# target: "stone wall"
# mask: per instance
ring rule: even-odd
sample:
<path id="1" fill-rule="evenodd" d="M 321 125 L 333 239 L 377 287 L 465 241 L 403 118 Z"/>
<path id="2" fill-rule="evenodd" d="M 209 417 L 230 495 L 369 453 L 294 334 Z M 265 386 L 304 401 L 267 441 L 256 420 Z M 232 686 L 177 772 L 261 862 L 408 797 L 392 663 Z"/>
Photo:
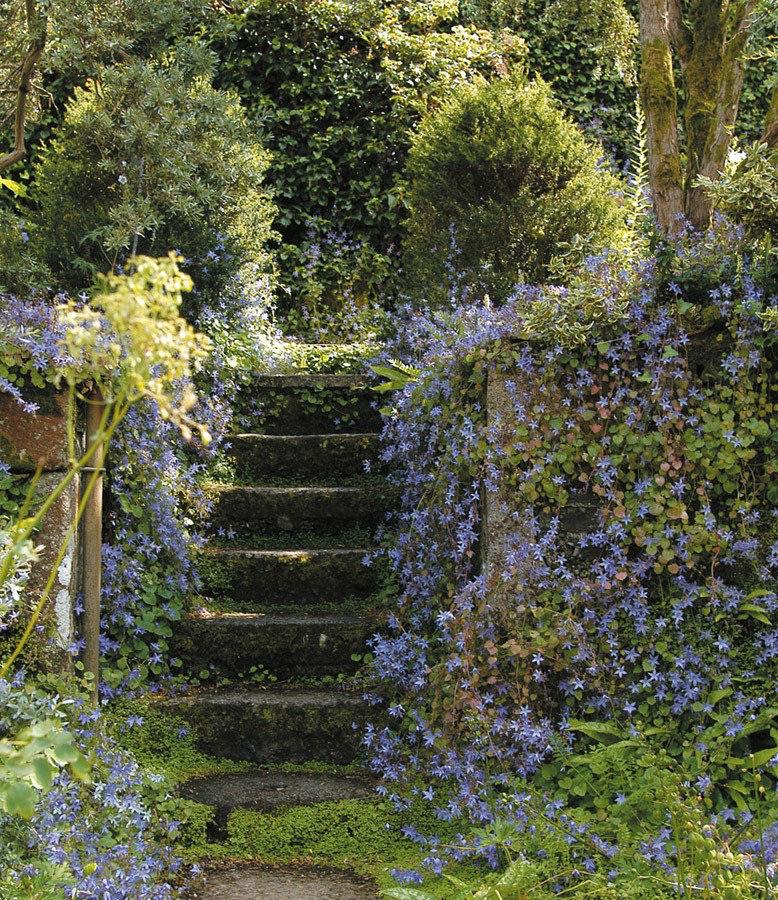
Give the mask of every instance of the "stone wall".
<path id="1" fill-rule="evenodd" d="M 514 542 L 522 540 L 522 509 L 511 486 L 500 481 L 496 490 L 483 490 L 482 561 L 482 567 L 489 590 L 495 595 L 500 593 L 501 575 L 507 569 L 506 556 L 510 552 L 509 537 Z M 494 364 L 487 378 L 486 401 L 489 428 L 500 443 L 507 447 L 514 440 L 516 421 L 513 396 L 521 399 L 527 407 L 542 401 L 547 417 L 552 418 L 556 411 L 564 418 L 565 413 L 561 400 L 516 367 L 507 372 Z M 586 556 L 577 547 L 580 535 L 594 529 L 598 520 L 599 500 L 587 490 L 573 492 L 560 515 L 560 535 L 570 554 L 571 567 L 575 568 L 576 559 Z M 514 385 L 513 395 L 506 385 L 509 381 Z M 517 577 L 521 574 L 513 564 L 513 572 Z"/>
<path id="2" fill-rule="evenodd" d="M 38 405 L 38 413 L 32 414 L 24 411 L 11 396 L 0 393 L 0 458 L 10 466 L 12 473 L 30 478 L 40 465 L 42 472 L 36 491 L 36 502 L 41 502 L 58 484 L 68 468 L 68 403 L 66 393 L 52 391 L 27 390 L 24 398 Z M 77 535 L 68 544 L 64 558 L 58 568 L 56 581 L 30 654 L 33 664 L 54 670 L 67 668 L 70 658 L 65 650 L 75 637 L 75 601 L 78 590 L 78 568 L 79 541 Z M 41 552 L 33 566 L 27 592 L 28 608 L 32 608 L 40 597 L 76 513 L 79 497 L 79 482 L 76 477 L 48 512 L 35 540 Z"/>

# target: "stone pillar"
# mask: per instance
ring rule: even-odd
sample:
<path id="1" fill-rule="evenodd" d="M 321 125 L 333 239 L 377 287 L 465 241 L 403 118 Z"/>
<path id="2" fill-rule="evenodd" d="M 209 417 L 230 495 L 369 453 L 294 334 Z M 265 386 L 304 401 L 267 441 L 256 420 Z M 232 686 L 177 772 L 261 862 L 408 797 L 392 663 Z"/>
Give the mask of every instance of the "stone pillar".
<path id="1" fill-rule="evenodd" d="M 11 396 L 0 393 L 0 459 L 9 465 L 13 474 L 30 477 L 40 464 L 42 472 L 36 491 L 36 502 L 42 501 L 57 485 L 69 467 L 67 430 L 69 413 L 67 394 L 50 390 L 29 389 L 24 391 L 25 399 L 36 404 L 39 410 L 33 414 L 25 412 Z M 63 670 L 69 668 L 70 658 L 65 650 L 75 637 L 75 601 L 78 588 L 78 535 L 69 540 L 66 552 L 57 572 L 57 579 L 28 656 L 33 663 L 49 670 Z M 22 621 L 26 621 L 25 612 L 33 607 L 43 591 L 61 546 L 76 515 L 79 497 L 79 483 L 76 477 L 48 512 L 34 540 L 40 548 L 39 557 L 33 565 L 26 595 L 28 602 L 21 614 Z"/>

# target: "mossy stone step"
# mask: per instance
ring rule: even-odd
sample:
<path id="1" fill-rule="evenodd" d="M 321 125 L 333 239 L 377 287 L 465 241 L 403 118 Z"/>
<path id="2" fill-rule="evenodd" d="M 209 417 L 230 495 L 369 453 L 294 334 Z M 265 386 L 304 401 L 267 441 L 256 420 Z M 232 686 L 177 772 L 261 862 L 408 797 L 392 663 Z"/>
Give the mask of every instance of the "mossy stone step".
<path id="1" fill-rule="evenodd" d="M 254 421 L 250 430 L 267 434 L 318 434 L 334 432 L 377 432 L 381 430 L 381 419 L 377 409 L 377 395 L 370 388 L 368 378 L 360 375 L 332 375 L 289 374 L 257 376 L 242 392 L 242 398 L 250 400 Z"/>
<path id="2" fill-rule="evenodd" d="M 160 708 L 170 714 L 188 721 L 195 735 L 198 748 L 211 755 L 234 760 L 245 760 L 260 764 L 285 762 L 302 763 L 316 760 L 339 764 L 351 764 L 360 754 L 361 734 L 371 717 L 371 710 L 357 694 L 334 689 L 277 687 L 267 690 L 235 688 L 171 698 L 161 702 Z"/>
<path id="3" fill-rule="evenodd" d="M 359 664 L 351 656 L 366 653 L 368 639 L 376 627 L 366 618 L 348 616 L 282 616 L 227 613 L 204 617 L 187 617 L 178 625 L 171 643 L 171 652 L 182 659 L 186 670 L 196 673 L 204 669 L 210 669 L 221 675 L 232 678 L 246 673 L 253 667 L 264 669 L 281 678 L 346 674 L 353 673 Z"/>
<path id="4" fill-rule="evenodd" d="M 271 550 L 210 549 L 201 556 L 200 568 L 206 592 L 221 600 L 229 600 L 231 609 L 249 612 L 280 606 L 315 607 L 317 603 L 324 601 L 330 604 L 335 598 L 366 597 L 378 588 L 378 573 L 375 566 L 364 566 L 364 559 L 368 551 L 360 549 Z"/>
<path id="5" fill-rule="evenodd" d="M 239 434 L 230 438 L 231 446 L 228 453 L 233 460 L 238 477 L 260 481 L 271 477 L 334 478 L 359 476 L 365 474 L 365 462 L 369 463 L 371 471 L 378 470 L 379 437 L 375 434 L 267 435 L 251 434 Z"/>
<path id="6" fill-rule="evenodd" d="M 355 526 L 374 528 L 384 520 L 386 511 L 393 506 L 397 492 L 388 485 L 330 487 L 316 486 L 287 487 L 271 486 L 241 486 L 210 484 L 206 490 L 214 501 L 210 519 L 215 527 L 249 527 L 260 533 L 290 532 L 310 530 L 335 532 Z"/>
<path id="7" fill-rule="evenodd" d="M 235 809 L 245 809 L 257 812 L 272 812 L 296 806 L 309 806 L 324 802 L 334 802 L 351 799 L 368 799 L 375 796 L 375 784 L 369 777 L 357 775 L 325 774 L 299 772 L 265 771 L 215 775 L 193 779 L 182 785 L 179 792 L 182 797 L 214 807 L 217 827 L 223 827 L 230 813 Z"/>

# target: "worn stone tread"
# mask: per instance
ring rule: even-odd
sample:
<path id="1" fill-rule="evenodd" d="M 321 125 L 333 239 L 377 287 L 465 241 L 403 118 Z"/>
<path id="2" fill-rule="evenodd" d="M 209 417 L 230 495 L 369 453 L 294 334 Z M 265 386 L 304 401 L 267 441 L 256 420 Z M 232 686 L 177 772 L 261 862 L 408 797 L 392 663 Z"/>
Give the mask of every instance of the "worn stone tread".
<path id="1" fill-rule="evenodd" d="M 260 771 L 247 773 L 214 775 L 190 780 L 180 787 L 179 792 L 183 797 L 214 807 L 216 811 L 216 823 L 222 825 L 233 810 L 237 808 L 266 813 L 295 806 L 308 806 L 324 802 L 332 802 L 349 799 L 368 799 L 375 795 L 375 782 L 366 776 L 305 773 L 287 773 L 275 771 Z"/>
<path id="2" fill-rule="evenodd" d="M 226 527 L 236 523 L 269 533 L 302 530 L 336 531 L 355 526 L 375 527 L 384 520 L 387 510 L 393 506 L 398 492 L 390 486 L 297 486 L 239 486 L 210 483 L 206 491 L 215 499 L 210 518 L 212 525 Z"/>
<path id="3" fill-rule="evenodd" d="M 160 710 L 189 721 L 198 745 L 205 753 L 230 759 L 252 761 L 259 764 L 283 762 L 300 763 L 317 760 L 340 764 L 352 763 L 360 753 L 360 735 L 372 712 L 358 694 L 327 688 L 276 687 L 263 690 L 254 690 L 238 687 L 171 698 L 160 703 Z"/>
<path id="4" fill-rule="evenodd" d="M 375 591 L 378 585 L 378 573 L 375 566 L 364 566 L 364 558 L 370 551 L 366 549 L 268 550 L 214 549 L 205 552 L 201 568 L 206 592 L 229 599 L 242 610 L 251 611 L 273 605 L 311 607 L 322 601 L 331 601 L 335 598 L 366 596 Z"/>
<path id="5" fill-rule="evenodd" d="M 180 623 L 171 641 L 171 652 L 182 660 L 190 671 L 210 670 L 223 676 L 234 677 L 247 673 L 252 667 L 264 669 L 281 678 L 349 674 L 355 671 L 359 663 L 351 657 L 364 653 L 368 639 L 375 628 L 373 623 L 365 617 L 339 615 L 319 616 L 237 613 L 233 612 L 204 616 L 189 616 Z"/>
<path id="6" fill-rule="evenodd" d="M 368 880 L 349 873 L 329 871 L 311 867 L 299 867 L 283 869 L 271 869 L 255 866 L 244 866 L 207 873 L 202 887 L 196 889 L 194 897 L 200 900 L 377 900 L 378 894 L 375 885 Z"/>
<path id="7" fill-rule="evenodd" d="M 364 474 L 366 460 L 373 471 L 378 469 L 379 438 L 377 434 L 361 432 L 337 434 L 270 435 L 245 433 L 231 436 L 228 454 L 234 461 L 237 473 L 241 476 L 259 480 L 272 477 L 327 478 L 352 477 Z"/>

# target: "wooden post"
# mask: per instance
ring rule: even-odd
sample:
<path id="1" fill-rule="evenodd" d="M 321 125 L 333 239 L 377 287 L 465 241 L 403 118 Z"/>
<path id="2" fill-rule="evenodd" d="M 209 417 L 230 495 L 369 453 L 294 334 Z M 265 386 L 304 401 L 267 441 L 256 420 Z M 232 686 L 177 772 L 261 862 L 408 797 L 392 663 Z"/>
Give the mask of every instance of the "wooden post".
<path id="1" fill-rule="evenodd" d="M 84 605 L 83 628 L 85 643 L 83 658 L 85 670 L 93 675 L 92 697 L 94 704 L 98 702 L 100 616 L 101 587 L 102 501 L 104 449 L 100 435 L 100 426 L 105 403 L 99 390 L 94 389 L 88 397 L 86 413 L 86 437 L 87 449 L 97 444 L 88 469 L 99 472 L 84 510 L 83 521 L 83 552 L 82 556 Z"/>

